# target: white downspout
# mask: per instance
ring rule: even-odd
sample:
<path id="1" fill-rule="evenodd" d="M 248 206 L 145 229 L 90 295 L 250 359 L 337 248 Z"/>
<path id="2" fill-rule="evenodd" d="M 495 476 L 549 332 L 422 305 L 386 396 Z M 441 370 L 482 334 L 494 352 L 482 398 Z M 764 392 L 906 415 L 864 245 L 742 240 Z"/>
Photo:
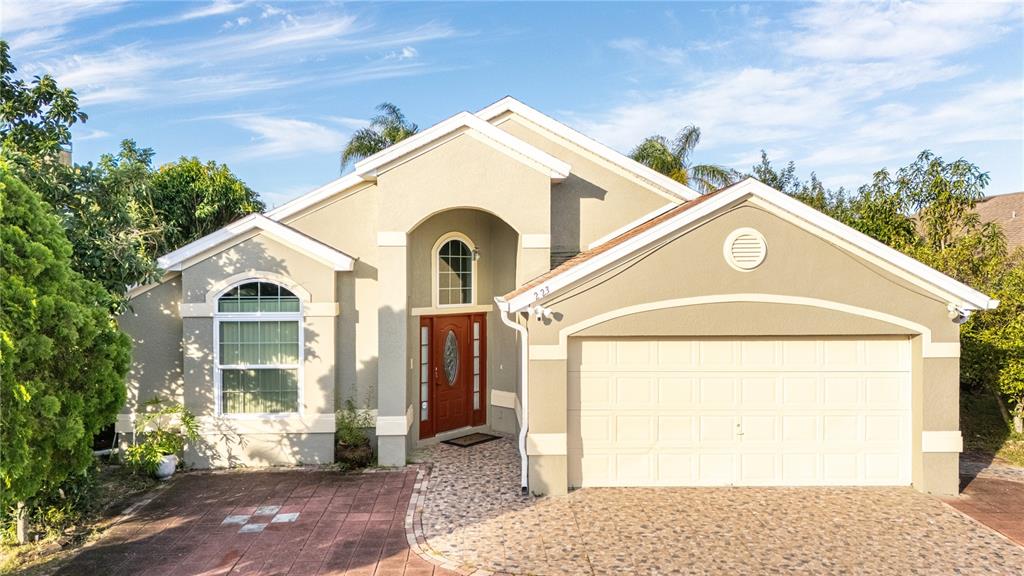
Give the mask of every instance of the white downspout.
<path id="1" fill-rule="evenodd" d="M 521 458 L 521 486 L 523 494 L 528 494 L 528 458 L 526 448 L 526 441 L 528 428 L 529 398 L 528 375 L 528 332 L 526 328 L 507 316 L 509 306 L 506 300 L 500 297 L 494 298 L 499 310 L 499 316 L 504 324 L 518 332 L 520 337 L 520 367 L 521 396 L 520 400 L 522 421 L 520 426 L 519 441 L 519 450 Z"/>

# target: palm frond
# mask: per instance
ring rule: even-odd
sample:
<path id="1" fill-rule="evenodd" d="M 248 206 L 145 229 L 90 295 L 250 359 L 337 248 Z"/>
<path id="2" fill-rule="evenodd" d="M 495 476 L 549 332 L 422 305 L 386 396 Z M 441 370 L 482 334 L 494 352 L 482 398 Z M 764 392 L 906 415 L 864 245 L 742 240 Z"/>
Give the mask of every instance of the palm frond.
<path id="1" fill-rule="evenodd" d="M 741 175 L 735 170 L 718 165 L 710 164 L 702 164 L 689 167 L 691 179 L 695 187 L 702 193 L 707 193 L 732 184 L 736 182 L 740 179 Z"/>
<path id="2" fill-rule="evenodd" d="M 677 157 L 673 154 L 666 139 L 662 136 L 655 135 L 645 139 L 631 151 L 630 158 L 658 172 L 671 177 L 675 173 L 684 168 Z"/>
<path id="3" fill-rule="evenodd" d="M 678 157 L 683 165 L 689 165 L 689 156 L 700 142 L 701 134 L 700 128 L 694 125 L 688 125 L 679 131 L 672 143 L 672 151 L 674 155 Z"/>

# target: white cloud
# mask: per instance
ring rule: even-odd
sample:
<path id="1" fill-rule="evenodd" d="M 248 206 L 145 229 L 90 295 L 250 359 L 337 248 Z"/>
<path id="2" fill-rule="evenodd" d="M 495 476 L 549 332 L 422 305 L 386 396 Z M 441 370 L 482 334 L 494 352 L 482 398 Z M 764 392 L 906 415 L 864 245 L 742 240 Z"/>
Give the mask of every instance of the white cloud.
<path id="1" fill-rule="evenodd" d="M 95 129 L 97 130 L 86 130 L 78 134 L 74 134 L 72 141 L 75 142 L 82 142 L 86 141 L 106 138 L 112 135 L 108 132 L 103 130 Z"/>
<path id="2" fill-rule="evenodd" d="M 156 72 L 174 67 L 176 63 L 172 60 L 141 49 L 136 45 L 128 45 L 97 54 L 71 56 L 29 68 L 53 75 L 61 86 L 71 87 L 75 89 L 83 106 L 121 101 L 142 99 L 147 92 L 145 83 L 153 79 Z"/>
<path id="3" fill-rule="evenodd" d="M 932 59 L 958 53 L 992 41 L 1010 30 L 1007 22 L 1020 19 L 1020 6 L 1010 3 L 985 2 L 933 3 L 896 1 L 884 3 L 836 2 L 820 3 L 796 12 L 794 19 L 796 34 L 788 38 L 785 50 L 794 55 L 823 60 L 858 61 L 885 59 Z"/>
<path id="4" fill-rule="evenodd" d="M 287 11 L 270 5 L 264 5 L 260 15 L 261 18 L 264 19 L 279 15 L 287 14 Z"/>
<path id="5" fill-rule="evenodd" d="M 284 118 L 258 114 L 248 114 L 223 117 L 230 123 L 253 134 L 252 144 L 238 151 L 237 158 L 287 158 L 309 153 L 340 152 L 346 140 L 346 134 L 313 122 L 291 118 Z"/>
<path id="6" fill-rule="evenodd" d="M 639 59 L 646 60 L 653 60 L 668 65 L 679 65 L 685 62 L 686 58 L 686 52 L 682 49 L 663 46 L 651 46 L 646 40 L 638 38 L 621 38 L 610 41 L 609 46 L 612 48 L 626 53 Z"/>
<path id="7" fill-rule="evenodd" d="M 93 0 L 52 0 L 43 2 L 39 0 L 4 0 L 0 5 L 0 20 L 2 24 L 3 34 L 10 42 L 13 51 L 20 53 L 40 49 L 59 49 L 61 45 L 58 41 L 73 22 L 106 14 L 120 10 L 125 4 L 124 0 L 97 1 Z"/>
<path id="8" fill-rule="evenodd" d="M 419 55 L 418 51 L 415 47 L 407 46 L 398 51 L 389 52 L 385 57 L 386 60 L 407 60 L 415 58 Z"/>

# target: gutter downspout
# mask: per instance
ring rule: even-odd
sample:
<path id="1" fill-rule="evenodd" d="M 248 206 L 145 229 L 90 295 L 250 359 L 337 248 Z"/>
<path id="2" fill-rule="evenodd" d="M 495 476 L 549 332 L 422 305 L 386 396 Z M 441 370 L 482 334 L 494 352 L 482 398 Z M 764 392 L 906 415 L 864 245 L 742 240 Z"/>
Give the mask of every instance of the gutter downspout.
<path id="1" fill-rule="evenodd" d="M 503 323 L 520 334 L 520 369 L 522 421 L 520 425 L 519 442 L 519 450 L 521 458 L 521 488 L 524 495 L 528 494 L 528 459 L 526 447 L 526 441 L 528 429 L 529 398 L 528 377 L 528 333 L 527 329 L 506 315 L 509 311 L 509 303 L 501 297 L 495 297 L 494 300 L 499 310 L 499 316 Z"/>

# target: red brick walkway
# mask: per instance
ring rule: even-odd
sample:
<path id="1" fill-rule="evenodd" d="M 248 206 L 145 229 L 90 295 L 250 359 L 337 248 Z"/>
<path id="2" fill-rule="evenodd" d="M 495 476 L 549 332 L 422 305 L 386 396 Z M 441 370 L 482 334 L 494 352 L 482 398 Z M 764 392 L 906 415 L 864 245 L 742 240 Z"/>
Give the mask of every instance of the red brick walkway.
<path id="1" fill-rule="evenodd" d="M 57 573 L 71 575 L 102 574 L 116 576 L 138 575 L 158 576 L 238 574 L 253 575 L 338 575 L 419 576 L 450 574 L 409 551 L 404 523 L 417 472 L 410 470 L 353 474 L 303 470 L 183 474 L 127 521 L 109 530 L 99 542 L 84 549 Z"/>
<path id="2" fill-rule="evenodd" d="M 991 528 L 997 531 L 1024 547 L 1024 482 L 984 477 L 977 477 L 968 482 L 958 497 L 944 499 L 947 503 Z"/>

